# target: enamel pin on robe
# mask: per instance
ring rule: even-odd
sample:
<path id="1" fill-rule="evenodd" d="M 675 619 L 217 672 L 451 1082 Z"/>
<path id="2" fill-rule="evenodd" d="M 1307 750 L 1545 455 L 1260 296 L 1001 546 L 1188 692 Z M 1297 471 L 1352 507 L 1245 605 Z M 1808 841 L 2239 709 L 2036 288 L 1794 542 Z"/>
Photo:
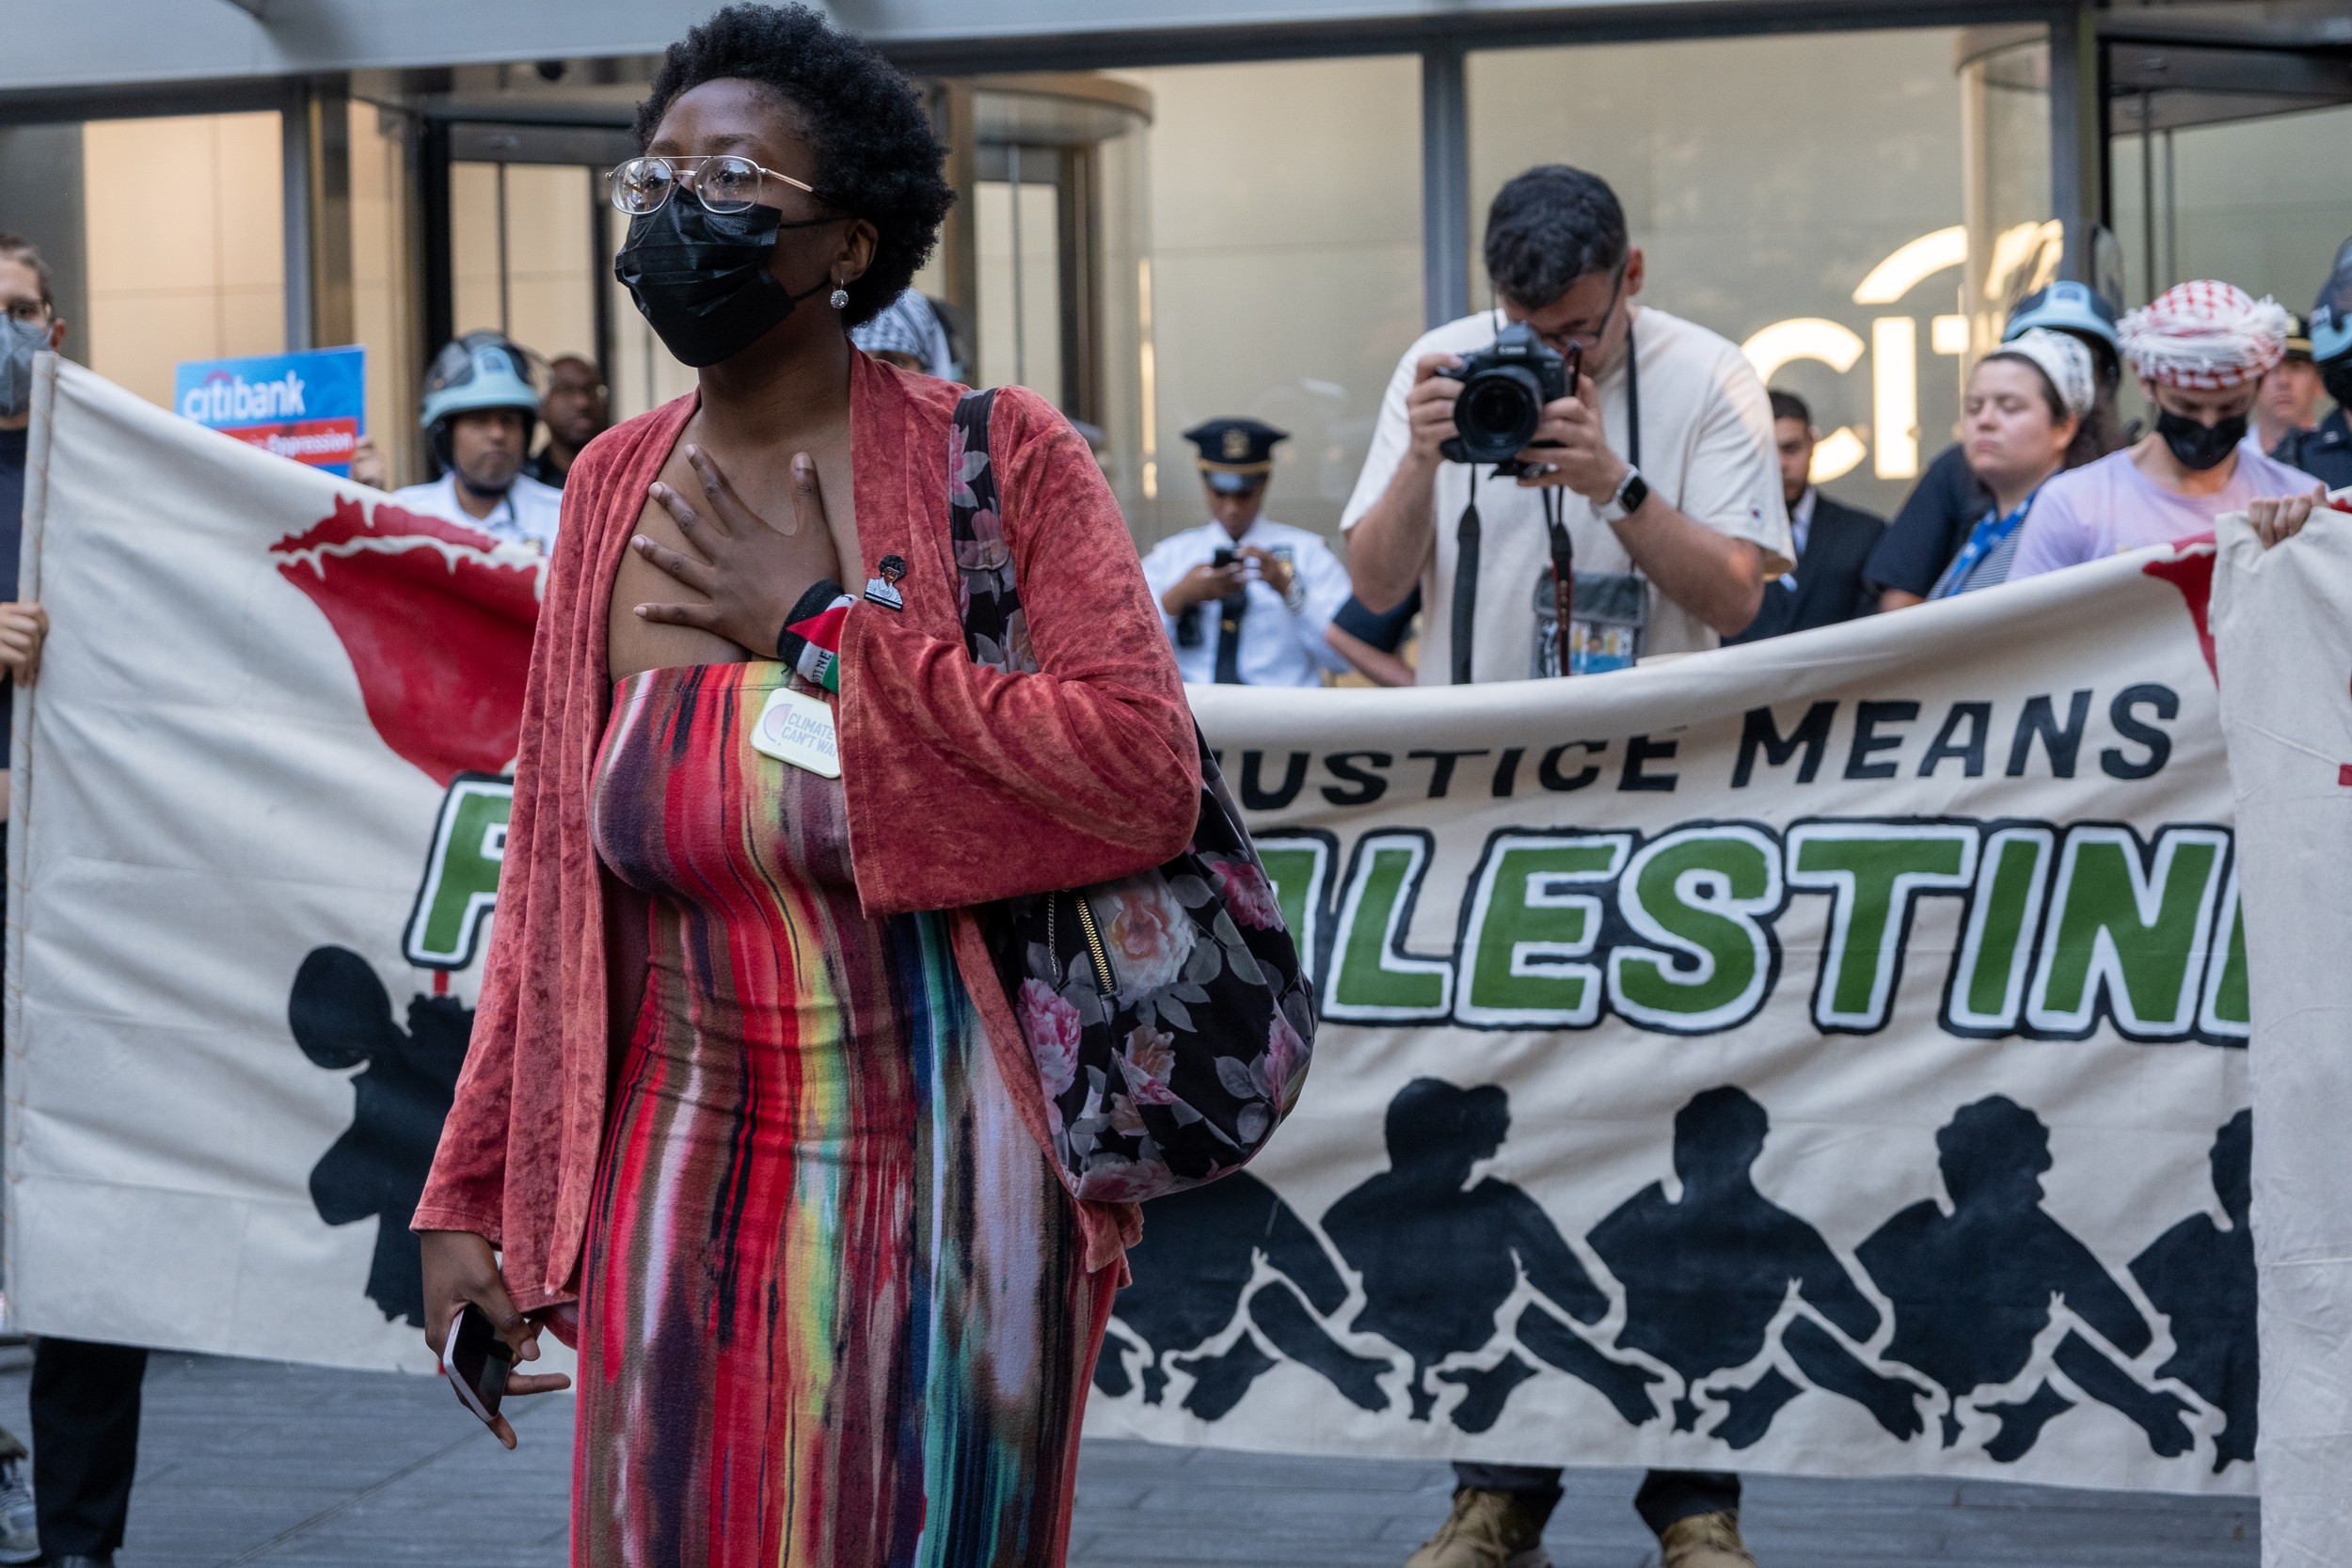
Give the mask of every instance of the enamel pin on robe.
<path id="1" fill-rule="evenodd" d="M 862 596 L 866 600 L 895 611 L 904 610 L 904 600 L 895 584 L 907 573 L 907 562 L 896 554 L 883 557 L 878 564 L 878 576 L 869 579 Z"/>

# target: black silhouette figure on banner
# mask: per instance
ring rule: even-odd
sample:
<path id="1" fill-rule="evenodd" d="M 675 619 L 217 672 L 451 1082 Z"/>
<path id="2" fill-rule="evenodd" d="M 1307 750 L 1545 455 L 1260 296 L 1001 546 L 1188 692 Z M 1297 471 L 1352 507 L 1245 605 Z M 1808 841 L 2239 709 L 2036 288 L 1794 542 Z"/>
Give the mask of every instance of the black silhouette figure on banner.
<path id="1" fill-rule="evenodd" d="M 1223 1332 L 1240 1309 L 1259 1253 L 1326 1319 L 1344 1304 L 1348 1289 L 1312 1231 L 1272 1189 L 1247 1172 L 1232 1173 L 1211 1184 L 1152 1200 L 1142 1241 L 1127 1256 L 1134 1279 L 1118 1295 L 1113 1312 L 1119 1323 L 1143 1341 L 1142 1388 L 1146 1403 L 1159 1403 L 1172 1366 L 1196 1379 L 1182 1406 L 1204 1419 L 1216 1420 L 1235 1407 L 1258 1376 L 1277 1364 L 1247 1332 L 1218 1355 L 1174 1356 Z M 1391 1367 L 1387 1360 L 1355 1355 L 1334 1342 L 1293 1290 L 1270 1280 L 1248 1296 L 1248 1322 L 1276 1350 L 1323 1375 L 1363 1410 L 1381 1411 L 1391 1401 L 1376 1380 Z M 1123 1397 L 1133 1386 L 1117 1335 L 1107 1335 L 1094 1370 L 1094 1385 L 1112 1397 Z"/>
<path id="2" fill-rule="evenodd" d="M 355 1118 L 310 1172 L 310 1186 L 318 1214 L 330 1227 L 377 1217 L 379 1226 L 366 1293 L 389 1319 L 403 1318 L 418 1328 L 424 1324 L 420 1245 L 409 1227 L 449 1110 L 469 1036 L 473 1013 L 450 996 L 413 997 L 405 1033 L 394 1022 L 389 996 L 368 960 L 344 948 L 324 945 L 310 952 L 298 969 L 288 1007 L 291 1031 L 307 1057 L 323 1069 L 342 1070 L 367 1064 L 351 1081 L 356 1096 Z"/>
<path id="3" fill-rule="evenodd" d="M 1496 1314 L 1516 1289 L 1521 1274 L 1559 1311 L 1587 1325 L 1604 1317 L 1610 1304 L 1541 1208 L 1520 1189 L 1490 1177 L 1466 1188 L 1472 1166 L 1496 1153 L 1510 1130 L 1507 1094 L 1492 1085 L 1468 1090 L 1427 1077 L 1410 1082 L 1391 1101 L 1384 1131 L 1391 1167 L 1343 1196 L 1324 1216 L 1324 1229 L 1363 1282 L 1367 1304 L 1352 1327 L 1383 1336 L 1412 1357 L 1411 1417 L 1425 1421 L 1437 1403 L 1430 1370 L 1449 1355 L 1482 1351 L 1496 1338 Z M 1516 1344 L 1494 1368 L 1436 1371 L 1438 1380 L 1462 1385 L 1468 1392 L 1452 1414 L 1457 1427 L 1475 1433 L 1493 1427 L 1514 1387 L 1537 1372 L 1520 1349 L 1597 1387 L 1630 1423 L 1641 1424 L 1657 1414 L 1645 1386 L 1661 1380 L 1657 1372 L 1612 1361 L 1540 1305 L 1530 1305 L 1517 1321 Z"/>
<path id="4" fill-rule="evenodd" d="M 1681 1374 L 1684 1387 L 1674 1402 L 1677 1431 L 1691 1431 L 1700 1411 L 1693 1397 L 1708 1373 L 1747 1366 L 1761 1351 L 1790 1290 L 1854 1341 L 1866 1341 L 1879 1329 L 1880 1314 L 1814 1227 L 1763 1196 L 1753 1184 L 1752 1167 L 1764 1147 L 1770 1122 L 1762 1106 L 1738 1087 L 1723 1085 L 1696 1095 L 1675 1117 L 1673 1159 L 1682 1196 L 1669 1200 L 1661 1183 L 1652 1183 L 1612 1213 L 1588 1234 L 1592 1247 L 1625 1288 L 1628 1314 L 1617 1346 L 1648 1354 Z M 1799 1314 L 1783 1330 L 1781 1345 L 1812 1384 L 1859 1402 L 1894 1435 L 1904 1440 L 1923 1431 L 1916 1385 L 1872 1370 L 1819 1323 Z M 1750 1386 L 1707 1388 L 1730 1409 L 1710 1433 L 1738 1450 L 1761 1440 L 1777 1411 L 1804 1391 L 1802 1386 L 1772 1367 Z"/>
<path id="5" fill-rule="evenodd" d="M 1885 1354 L 1931 1377 L 1948 1395 L 1942 1421 L 1944 1447 L 1952 1447 L 1963 1429 L 1958 1404 L 1973 1388 L 2008 1384 L 2026 1368 L 2036 1339 L 2050 1323 L 2055 1297 L 2126 1357 L 2139 1356 L 2153 1343 L 2153 1334 L 2126 1293 L 2087 1247 L 2042 1209 L 2041 1174 L 2052 1166 L 2047 1129 L 2032 1112 L 1997 1094 L 1961 1108 L 1936 1136 L 1943 1184 L 1955 1209 L 1947 1216 L 1932 1200 L 1903 1209 L 1857 1248 L 1858 1259 L 1894 1307 L 1897 1326 Z M 2169 1392 L 2149 1389 L 2078 1331 L 2069 1330 L 2053 1355 L 2053 1365 L 2082 1392 L 2121 1411 L 2144 1430 L 2155 1453 L 2169 1459 L 2190 1449 L 2195 1438 L 2179 1416 L 2192 1407 Z M 1995 1461 L 2010 1464 L 2031 1449 L 2043 1425 L 2074 1405 L 2045 1380 L 2026 1401 L 1975 1406 L 2001 1421 L 1984 1449 Z"/>
<path id="6" fill-rule="evenodd" d="M 2153 1306 L 2169 1319 L 2176 1353 L 2158 1369 L 2158 1376 L 2174 1376 L 2225 1414 L 2226 1422 L 2217 1440 L 2213 1469 L 2217 1473 L 2233 1461 L 2254 1462 L 2257 1427 L 2258 1371 L 2255 1259 L 2249 1225 L 2251 1134 L 2250 1111 L 2242 1110 L 2219 1130 L 2209 1156 L 2214 1188 L 2232 1225 L 2225 1232 L 2202 1212 L 2173 1225 L 2129 1265 Z"/>

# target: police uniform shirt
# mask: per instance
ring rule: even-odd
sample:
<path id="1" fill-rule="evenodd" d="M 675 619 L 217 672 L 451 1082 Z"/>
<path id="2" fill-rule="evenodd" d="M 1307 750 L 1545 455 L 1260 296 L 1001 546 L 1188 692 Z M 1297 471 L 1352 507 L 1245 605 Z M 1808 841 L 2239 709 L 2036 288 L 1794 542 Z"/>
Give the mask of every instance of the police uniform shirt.
<path id="1" fill-rule="evenodd" d="M 1756 545 L 1766 582 L 1792 569 L 1793 561 L 1769 402 L 1762 384 L 1737 346 L 1713 332 L 1646 306 L 1632 309 L 1642 423 L 1640 469 L 1653 493 L 1699 525 Z M 1551 558 L 1539 489 L 1493 479 L 1491 467 L 1479 466 L 1475 497 L 1482 522 L 1471 674 L 1479 682 L 1527 678 L 1533 663 L 1536 625 L 1530 595 Z M 1481 311 L 1430 331 L 1406 349 L 1387 390 L 1365 464 L 1341 522 L 1348 530 L 1380 499 L 1411 445 L 1406 404 L 1420 356 L 1439 352 L 1464 356 L 1491 344 L 1504 320 L 1499 311 Z M 1422 573 L 1423 616 L 1418 672 L 1420 684 L 1448 684 L 1452 678 L 1452 614 L 1458 520 L 1470 499 L 1470 465 L 1442 463 L 1434 484 L 1435 549 Z M 1632 561 L 1614 531 L 1581 494 L 1558 488 L 1579 573 L 1629 573 Z M 1716 631 L 1647 583 L 1646 655 L 1710 649 L 1720 645 Z M 1610 450 L 1630 461 L 1626 366 L 1623 356 L 1597 384 Z"/>
<path id="2" fill-rule="evenodd" d="M 457 492 L 457 477 L 453 471 L 436 482 L 405 487 L 391 494 L 392 502 L 410 512 L 434 515 L 509 542 L 534 544 L 543 553 L 551 553 L 560 523 L 563 492 L 519 472 L 486 518 L 475 518 L 463 509 Z"/>
<path id="3" fill-rule="evenodd" d="M 1255 520 L 1238 543 L 1215 522 L 1164 539 L 1143 559 L 1142 567 L 1155 604 L 1195 567 L 1212 563 L 1216 549 L 1251 546 L 1273 553 L 1279 546 L 1290 547 L 1293 572 L 1305 594 L 1302 608 L 1294 614 L 1272 586 L 1253 576 L 1247 587 L 1248 609 L 1242 620 L 1238 669 L 1242 684 L 1281 687 L 1319 687 L 1323 671 L 1343 674 L 1352 668 L 1325 640 L 1325 630 L 1352 593 L 1348 570 L 1319 535 L 1261 517 Z M 1177 643 L 1178 620 L 1161 609 L 1164 630 L 1169 636 L 1182 677 L 1186 683 L 1214 684 L 1220 630 L 1219 600 L 1212 599 L 1191 609 L 1203 634 L 1196 646 Z"/>
<path id="4" fill-rule="evenodd" d="M 2277 460 L 2312 476 L 2335 491 L 2352 485 L 2352 422 L 2344 407 L 2337 407 L 2313 430 L 2290 433 L 2272 454 Z"/>

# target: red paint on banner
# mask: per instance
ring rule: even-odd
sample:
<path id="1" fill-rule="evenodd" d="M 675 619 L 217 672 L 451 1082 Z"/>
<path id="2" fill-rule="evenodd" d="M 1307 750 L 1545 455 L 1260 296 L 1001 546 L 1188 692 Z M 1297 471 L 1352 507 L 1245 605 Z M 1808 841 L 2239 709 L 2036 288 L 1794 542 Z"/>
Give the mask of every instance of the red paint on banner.
<path id="1" fill-rule="evenodd" d="M 2141 568 L 2147 576 L 2169 582 L 2182 594 L 2194 626 L 2203 658 L 2217 683 L 2217 669 L 2215 645 L 2209 624 L 2209 610 L 2216 549 L 2215 535 L 2209 531 L 2172 542 L 2175 553 L 2171 559 L 2150 562 Z"/>
<path id="2" fill-rule="evenodd" d="M 370 720 L 386 745 L 445 787 L 462 771 L 501 772 L 516 754 L 544 559 L 521 559 L 518 550 L 474 530 L 378 501 L 370 515 L 358 499 L 338 499 L 332 516 L 271 546 L 281 575 L 308 594 L 330 622 L 353 663 Z"/>

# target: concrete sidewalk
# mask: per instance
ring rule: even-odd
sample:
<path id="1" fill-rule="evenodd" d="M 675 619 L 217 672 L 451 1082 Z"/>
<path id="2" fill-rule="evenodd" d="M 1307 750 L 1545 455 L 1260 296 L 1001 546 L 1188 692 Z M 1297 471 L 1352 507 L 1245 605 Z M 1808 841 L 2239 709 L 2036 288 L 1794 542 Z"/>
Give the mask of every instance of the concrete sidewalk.
<path id="1" fill-rule="evenodd" d="M 461 1410 L 439 1380 L 158 1353 L 148 1372 L 138 1481 L 121 1568 L 367 1568 L 410 1562 L 485 1568 L 562 1568 L 566 1557 L 571 1404 L 568 1396 L 547 1397 L 511 1408 L 522 1447 L 509 1455 Z M 1759 1478 L 1748 1485 L 1745 1529 L 1765 1568 L 1892 1568 L 1915 1562 L 1995 1568 L 2255 1568 L 2261 1553 L 2252 1502 L 1929 1481 L 1832 1481 Z M 1445 1513 L 1452 1478 L 1444 1466 L 1407 1463 L 1315 1460 L 1104 1442 L 1086 1446 L 1070 1561 L 1073 1568 L 1173 1568 L 1179 1564 L 1396 1568 Z M 1655 1551 L 1629 1508 L 1635 1471 L 1575 1470 L 1546 1542 L 1557 1568 L 1637 1568 Z M 0 1352 L 0 1422 L 28 1438 L 29 1356 Z"/>

